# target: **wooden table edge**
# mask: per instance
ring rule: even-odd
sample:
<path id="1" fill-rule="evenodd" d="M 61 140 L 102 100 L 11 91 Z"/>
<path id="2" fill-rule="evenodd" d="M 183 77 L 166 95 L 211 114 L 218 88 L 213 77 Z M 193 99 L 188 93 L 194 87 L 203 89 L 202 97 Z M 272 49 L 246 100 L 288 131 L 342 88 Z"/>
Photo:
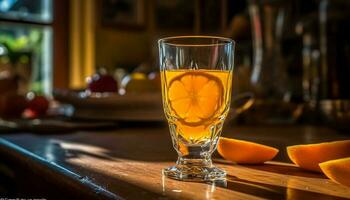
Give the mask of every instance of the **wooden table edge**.
<path id="1" fill-rule="evenodd" d="M 2 138 L 0 138 L 0 154 L 1 158 L 16 164 L 17 165 L 22 166 L 34 173 L 38 175 L 46 181 L 64 189 L 64 191 L 73 196 L 77 198 L 88 199 L 114 199 L 120 200 L 125 199 L 109 191 L 87 179 L 53 162 L 50 162 L 31 152 L 21 147 Z M 54 182 L 51 180 L 60 180 Z"/>

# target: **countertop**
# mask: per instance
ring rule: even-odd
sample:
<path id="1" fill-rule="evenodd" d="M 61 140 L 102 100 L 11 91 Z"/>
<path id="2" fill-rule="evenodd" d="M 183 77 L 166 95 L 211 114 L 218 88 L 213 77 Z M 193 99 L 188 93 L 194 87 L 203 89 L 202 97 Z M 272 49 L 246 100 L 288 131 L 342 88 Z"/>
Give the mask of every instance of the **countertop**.
<path id="1" fill-rule="evenodd" d="M 29 195 L 36 197 L 47 197 L 55 199 L 69 198 L 90 199 L 328 199 L 345 199 L 350 198 L 350 188 L 335 183 L 328 179 L 324 175 L 302 170 L 290 163 L 285 150 L 288 145 L 313 143 L 337 140 L 350 139 L 350 134 L 340 133 L 324 127 L 306 126 L 248 126 L 226 127 L 223 132 L 223 136 L 251 141 L 273 146 L 281 150 L 274 160 L 261 165 L 238 165 L 224 160 L 215 152 L 213 160 L 216 165 L 226 170 L 228 174 L 226 182 L 206 183 L 183 182 L 169 179 L 162 176 L 161 169 L 174 164 L 177 156 L 172 148 L 171 141 L 167 126 L 151 127 L 128 127 L 105 131 L 81 131 L 50 135 L 37 135 L 30 133 L 6 134 L 0 135 L 0 174 L 4 174 L 0 180 L 8 180 L 9 189 L 16 186 L 18 194 Z"/>

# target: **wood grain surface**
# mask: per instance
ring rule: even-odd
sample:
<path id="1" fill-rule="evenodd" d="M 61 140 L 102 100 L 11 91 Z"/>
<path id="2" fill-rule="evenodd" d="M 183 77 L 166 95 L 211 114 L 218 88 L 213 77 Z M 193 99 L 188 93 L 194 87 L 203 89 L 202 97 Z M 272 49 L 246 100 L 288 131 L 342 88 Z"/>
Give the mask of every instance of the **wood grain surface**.
<path id="1" fill-rule="evenodd" d="M 197 183 L 172 180 L 162 176 L 161 169 L 174 164 L 176 156 L 171 144 L 170 136 L 166 127 L 150 128 L 125 128 L 112 131 L 94 132 L 78 132 L 71 134 L 42 136 L 30 134 L 5 135 L 1 136 L 3 141 L 0 145 L 1 160 L 6 159 L 6 155 L 11 155 L 15 161 L 27 163 L 36 162 L 33 158 L 25 159 L 31 153 L 46 162 L 31 166 L 36 167 L 42 165 L 47 168 L 61 168 L 75 174 L 78 178 L 74 184 L 89 184 L 103 189 L 98 193 L 108 193 L 108 195 L 102 195 L 101 198 L 150 199 L 328 199 L 350 199 L 350 188 L 334 183 L 321 174 L 304 171 L 291 164 L 286 155 L 285 149 L 286 145 L 303 144 L 336 140 L 349 139 L 350 135 L 339 133 L 329 129 L 306 126 L 269 126 L 265 127 L 243 127 L 225 128 L 223 135 L 229 137 L 243 139 L 273 146 L 281 150 L 275 160 L 262 165 L 238 165 L 225 161 L 215 154 L 214 159 L 216 165 L 226 170 L 228 174 L 227 181 L 212 183 Z M 46 174 L 54 182 L 60 182 L 54 174 L 59 175 L 60 171 Z M 11 152 L 22 150 L 22 154 L 11 154 Z M 82 193 L 87 191 L 77 189 L 76 194 Z M 69 175 L 63 177 L 69 180 Z M 9 146 L 6 141 L 14 146 Z"/>

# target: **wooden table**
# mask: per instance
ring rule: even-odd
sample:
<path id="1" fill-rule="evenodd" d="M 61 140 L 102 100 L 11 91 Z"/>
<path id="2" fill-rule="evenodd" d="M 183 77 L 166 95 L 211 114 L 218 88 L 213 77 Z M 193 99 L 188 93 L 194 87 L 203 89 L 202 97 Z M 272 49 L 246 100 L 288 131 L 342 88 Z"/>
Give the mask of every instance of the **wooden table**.
<path id="1" fill-rule="evenodd" d="M 172 147 L 167 127 L 147 128 L 123 128 L 111 131 L 95 132 L 77 132 L 69 134 L 53 135 L 37 135 L 25 133 L 0 136 L 0 168 L 1 180 L 8 180 L 8 189 L 17 188 L 17 194 L 57 199 L 69 198 L 80 199 L 219 199 L 350 199 L 350 188 L 335 183 L 320 174 L 303 171 L 292 165 L 286 155 L 285 148 L 288 145 L 310 143 L 335 140 L 349 139 L 350 135 L 339 133 L 329 129 L 306 126 L 269 126 L 265 127 L 243 127 L 225 128 L 223 135 L 262 143 L 280 148 L 280 153 L 274 160 L 263 165 L 236 165 L 220 159 L 218 155 L 214 155 L 215 164 L 228 172 L 227 182 L 207 183 L 197 183 L 176 181 L 163 177 L 161 173 L 162 169 L 173 164 L 176 159 L 176 155 Z"/>

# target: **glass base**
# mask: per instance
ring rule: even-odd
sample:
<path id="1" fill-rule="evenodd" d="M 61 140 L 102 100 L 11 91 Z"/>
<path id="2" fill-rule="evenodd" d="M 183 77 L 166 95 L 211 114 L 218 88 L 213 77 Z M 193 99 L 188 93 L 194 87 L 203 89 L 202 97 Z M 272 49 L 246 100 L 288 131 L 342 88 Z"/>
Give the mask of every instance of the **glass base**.
<path id="1" fill-rule="evenodd" d="M 184 181 L 206 182 L 212 181 L 225 180 L 226 178 L 226 172 L 223 170 L 215 167 L 201 166 L 176 165 L 163 169 L 162 173 L 167 177 L 173 179 Z"/>

